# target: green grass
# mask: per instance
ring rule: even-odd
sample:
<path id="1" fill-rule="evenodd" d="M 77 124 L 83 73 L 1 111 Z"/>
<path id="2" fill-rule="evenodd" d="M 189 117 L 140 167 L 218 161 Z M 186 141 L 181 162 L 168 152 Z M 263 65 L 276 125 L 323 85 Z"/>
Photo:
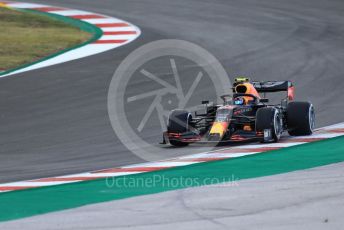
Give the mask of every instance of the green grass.
<path id="1" fill-rule="evenodd" d="M 67 49 L 82 43 L 90 39 L 93 35 L 78 28 L 56 19 L 44 15 L 4 8 L 0 8 L 0 71 L 8 70 L 26 64 L 34 62 L 40 59 L 62 50 Z"/>

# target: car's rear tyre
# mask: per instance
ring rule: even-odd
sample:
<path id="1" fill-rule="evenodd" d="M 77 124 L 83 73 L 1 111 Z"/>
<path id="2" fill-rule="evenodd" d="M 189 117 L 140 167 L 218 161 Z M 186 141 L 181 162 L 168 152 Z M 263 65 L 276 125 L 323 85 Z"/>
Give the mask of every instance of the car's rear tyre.
<path id="1" fill-rule="evenodd" d="M 287 127 L 289 135 L 293 136 L 310 135 L 312 134 L 315 126 L 315 115 L 314 108 L 312 104 L 308 102 L 289 102 L 287 108 Z"/>
<path id="2" fill-rule="evenodd" d="M 261 142 L 278 142 L 283 131 L 283 128 L 281 116 L 280 112 L 277 109 L 269 107 L 263 107 L 265 108 L 260 108 L 257 110 L 256 119 L 256 131 L 259 132 L 264 132 L 264 130 L 270 130 L 271 134 L 271 138 L 272 139 L 268 140 L 263 139 Z"/>
<path id="3" fill-rule="evenodd" d="M 191 113 L 185 110 L 174 110 L 170 113 L 168 121 L 167 130 L 167 131 L 173 133 L 184 133 L 190 131 L 190 122 L 192 118 L 192 117 Z M 187 146 L 189 143 L 179 141 L 175 140 L 170 140 L 170 144 L 178 147 Z"/>

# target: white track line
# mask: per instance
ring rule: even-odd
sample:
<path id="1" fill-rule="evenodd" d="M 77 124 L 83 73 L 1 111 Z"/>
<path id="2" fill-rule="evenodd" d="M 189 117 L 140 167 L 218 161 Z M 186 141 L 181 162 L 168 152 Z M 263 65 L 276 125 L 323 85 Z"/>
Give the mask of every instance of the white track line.
<path id="1" fill-rule="evenodd" d="M 121 167 L 122 168 L 128 168 L 145 167 L 175 167 L 184 166 L 192 164 L 193 163 L 187 162 L 180 162 L 172 161 L 174 162 L 166 161 L 167 162 L 161 161 L 163 162 L 150 162 L 139 164 L 132 165 Z"/>
<path id="2" fill-rule="evenodd" d="M 1 187 L 13 187 L 11 186 L 18 187 L 40 187 L 47 186 L 58 185 L 62 184 L 78 182 L 77 180 L 73 181 L 69 181 L 57 182 L 58 181 L 50 182 L 32 182 L 28 181 L 18 182 L 9 183 L 1 184 Z"/>
<path id="3" fill-rule="evenodd" d="M 120 40 L 124 39 L 122 40 L 127 40 L 131 38 L 133 36 L 129 35 L 106 35 L 102 36 L 99 40 Z"/>
<path id="4" fill-rule="evenodd" d="M 64 11 L 50 11 L 50 13 L 59 15 L 64 16 L 68 16 L 83 15 L 88 15 L 92 14 L 91 12 L 79 10 L 66 10 Z"/>
<path id="5" fill-rule="evenodd" d="M 15 2 L 11 3 L 6 3 L 4 4 L 10 7 L 17 8 L 29 9 L 43 7 L 49 7 L 46 5 L 41 4 L 27 3 L 18 3 L 20 2 L 16 3 Z"/>
<path id="6" fill-rule="evenodd" d="M 99 19 L 83 19 L 81 20 L 92 24 L 97 24 L 112 23 L 116 23 L 123 22 L 122 20 L 113 18 L 103 18 Z"/>
<path id="7" fill-rule="evenodd" d="M 103 32 L 111 32 L 126 31 L 133 31 L 133 28 L 129 27 L 106 27 L 102 28 Z"/>

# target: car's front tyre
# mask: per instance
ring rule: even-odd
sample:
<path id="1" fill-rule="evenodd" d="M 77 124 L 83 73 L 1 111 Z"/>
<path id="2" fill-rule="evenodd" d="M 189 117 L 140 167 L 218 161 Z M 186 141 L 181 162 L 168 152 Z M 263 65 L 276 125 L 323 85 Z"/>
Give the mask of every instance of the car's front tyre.
<path id="1" fill-rule="evenodd" d="M 270 107 L 266 107 L 258 109 L 256 116 L 256 131 L 258 132 L 262 132 L 264 133 L 267 129 L 270 133 L 270 139 L 266 139 L 266 137 L 261 141 L 264 142 L 278 142 L 280 138 L 283 131 L 283 127 L 282 123 L 281 114 L 278 109 Z"/>
<path id="2" fill-rule="evenodd" d="M 192 117 L 191 113 L 185 110 L 181 110 L 178 109 L 171 111 L 168 121 L 167 130 L 170 133 L 184 133 L 190 131 L 190 124 Z M 170 144 L 177 147 L 187 146 L 189 143 L 184 142 L 177 140 L 169 140 Z"/>

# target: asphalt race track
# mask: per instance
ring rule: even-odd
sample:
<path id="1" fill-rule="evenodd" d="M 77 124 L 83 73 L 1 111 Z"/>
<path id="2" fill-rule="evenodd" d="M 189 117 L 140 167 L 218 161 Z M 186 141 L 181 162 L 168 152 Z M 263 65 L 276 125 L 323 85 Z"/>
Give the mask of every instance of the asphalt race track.
<path id="1" fill-rule="evenodd" d="M 119 64 L 130 52 L 144 44 L 160 39 L 183 39 L 197 44 L 211 52 L 226 68 L 232 78 L 237 75 L 246 75 L 256 80 L 281 80 L 288 79 L 295 82 L 297 100 L 311 100 L 316 107 L 318 127 L 343 121 L 344 103 L 343 87 L 344 57 L 344 1 L 310 0 L 296 1 L 270 0 L 214 1 L 178 0 L 174 1 L 162 0 L 158 2 L 153 0 L 109 1 L 75 0 L 27 1 L 91 11 L 125 19 L 141 28 L 142 34 L 135 42 L 106 53 L 55 66 L 0 79 L 0 182 L 5 182 L 76 173 L 141 162 L 143 161 L 134 155 L 123 146 L 112 130 L 107 111 L 107 92 L 113 73 Z M 152 127 L 152 139 L 160 140 L 160 129 Z M 131 113 L 138 117 L 142 117 L 143 108 L 137 108 Z M 202 150 L 197 148 L 183 149 L 183 154 Z M 180 153 L 180 149 L 168 149 L 169 156 Z M 141 83 L 142 88 L 150 86 Z"/>

